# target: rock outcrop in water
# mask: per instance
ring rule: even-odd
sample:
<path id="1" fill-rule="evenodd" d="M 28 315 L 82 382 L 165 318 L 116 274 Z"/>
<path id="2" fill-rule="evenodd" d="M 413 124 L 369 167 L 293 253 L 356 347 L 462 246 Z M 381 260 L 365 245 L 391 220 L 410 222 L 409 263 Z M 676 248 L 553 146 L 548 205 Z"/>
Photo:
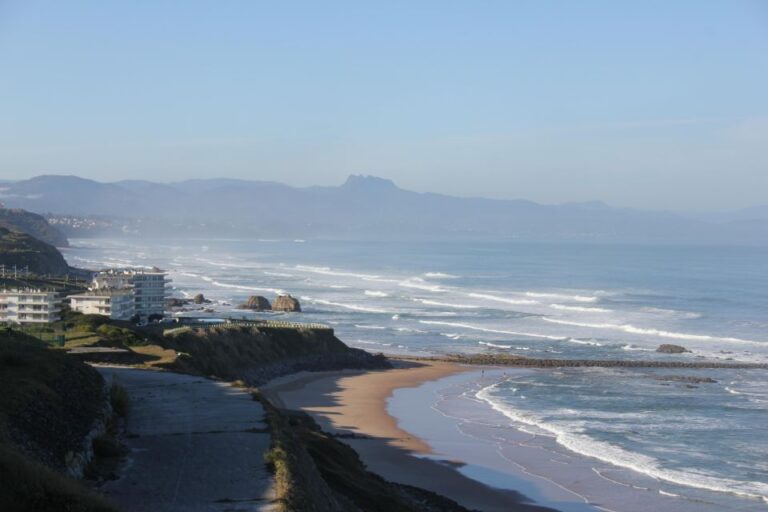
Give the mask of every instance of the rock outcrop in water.
<path id="1" fill-rule="evenodd" d="M 172 297 L 165 300 L 165 306 L 170 309 L 177 308 L 181 308 L 188 305 L 192 304 L 197 305 L 209 304 L 213 301 L 205 298 L 203 294 L 199 293 L 190 299 L 184 298 L 178 298 Z"/>
<path id="2" fill-rule="evenodd" d="M 289 294 L 287 295 L 281 295 L 277 297 L 272 305 L 272 311 L 295 312 L 301 312 L 301 307 L 299 301 L 293 297 Z"/>
<path id="3" fill-rule="evenodd" d="M 268 311 L 272 309 L 272 305 L 270 304 L 269 300 L 262 296 L 249 296 L 246 302 L 237 306 L 238 309 L 246 309 L 254 311 Z"/>
<path id="4" fill-rule="evenodd" d="M 689 352 L 691 351 L 686 348 L 680 345 L 668 344 L 661 344 L 656 350 L 656 352 L 670 354 L 679 354 Z"/>
<path id="5" fill-rule="evenodd" d="M 684 375 L 660 375 L 654 377 L 655 380 L 664 381 L 680 382 L 690 384 L 713 383 L 717 383 L 716 380 L 709 377 L 704 377 Z"/>

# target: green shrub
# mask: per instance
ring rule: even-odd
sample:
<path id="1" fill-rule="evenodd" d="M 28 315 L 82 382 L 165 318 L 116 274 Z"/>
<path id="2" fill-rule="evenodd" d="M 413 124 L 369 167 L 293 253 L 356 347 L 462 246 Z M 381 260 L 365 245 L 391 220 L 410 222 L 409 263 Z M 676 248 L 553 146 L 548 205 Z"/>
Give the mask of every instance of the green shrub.
<path id="1" fill-rule="evenodd" d="M 123 386 L 113 380 L 113 381 L 110 387 L 110 402 L 114 413 L 120 417 L 126 417 L 129 411 L 130 403 L 129 397 L 127 392 Z"/>

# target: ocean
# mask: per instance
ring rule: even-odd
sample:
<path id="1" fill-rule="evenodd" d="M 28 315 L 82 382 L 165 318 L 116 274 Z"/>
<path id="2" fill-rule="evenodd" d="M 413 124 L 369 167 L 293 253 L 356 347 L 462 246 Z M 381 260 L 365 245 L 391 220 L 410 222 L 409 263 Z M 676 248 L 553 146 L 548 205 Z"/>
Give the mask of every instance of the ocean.
<path id="1" fill-rule="evenodd" d="M 279 314 L 281 319 L 331 324 L 345 343 L 375 352 L 421 355 L 456 353 L 498 353 L 550 358 L 583 359 L 711 360 L 768 363 L 768 248 L 559 244 L 532 244 L 509 242 L 369 242 L 294 240 L 221 240 L 141 241 L 129 239 L 78 239 L 64 253 L 71 265 L 90 268 L 118 266 L 157 266 L 169 271 L 175 296 L 183 297 L 201 293 L 213 301 L 211 316 L 264 317 L 272 314 L 246 312 L 234 308 L 248 296 L 290 293 L 301 301 L 304 313 Z M 559 456 L 578 458 L 590 477 L 561 483 L 592 502 L 600 499 L 595 480 L 610 482 L 659 501 L 654 510 L 765 510 L 768 503 L 768 371 L 595 368 L 493 373 L 434 392 L 433 408 L 460 422 L 460 429 L 480 440 L 493 440 L 499 454 L 522 441 Z M 656 353 L 657 346 L 666 343 L 680 344 L 692 352 L 677 355 Z M 554 472 L 547 465 L 530 456 L 531 471 Z M 602 508 L 606 510 L 641 510 L 650 503 L 638 497 L 636 508 Z M 708 377 L 707 383 L 685 377 Z M 473 418 L 460 418 L 471 409 Z"/>

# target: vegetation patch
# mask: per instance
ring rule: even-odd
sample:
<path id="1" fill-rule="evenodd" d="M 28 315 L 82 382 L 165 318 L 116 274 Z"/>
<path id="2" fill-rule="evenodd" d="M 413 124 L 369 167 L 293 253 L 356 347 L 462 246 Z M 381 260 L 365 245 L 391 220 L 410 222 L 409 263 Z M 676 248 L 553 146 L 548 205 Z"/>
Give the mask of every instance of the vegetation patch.
<path id="1" fill-rule="evenodd" d="M 90 512 L 115 512 L 115 508 L 104 499 L 77 481 L 66 477 L 40 463 L 33 460 L 6 444 L 0 443 L 0 510 L 19 512 L 56 512 L 67 511 Z"/>
<path id="2" fill-rule="evenodd" d="M 84 441 L 103 411 L 104 401 L 104 381 L 94 369 L 59 351 L 51 349 L 37 339 L 15 331 L 3 330 L 0 334 L 0 416 L 0 510 L 19 511 L 102 511 L 111 510 L 110 506 L 77 481 L 63 476 L 71 455 L 82 451 Z"/>

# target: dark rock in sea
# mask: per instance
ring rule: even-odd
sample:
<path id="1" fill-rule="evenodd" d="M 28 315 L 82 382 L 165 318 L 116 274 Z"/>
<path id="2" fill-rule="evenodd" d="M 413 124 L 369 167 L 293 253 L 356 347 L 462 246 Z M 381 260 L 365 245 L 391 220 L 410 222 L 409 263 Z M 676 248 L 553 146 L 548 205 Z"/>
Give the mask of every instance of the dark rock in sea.
<path id="1" fill-rule="evenodd" d="M 661 344 L 656 350 L 657 353 L 675 354 L 690 352 L 687 348 L 679 345 L 669 344 Z"/>
<path id="2" fill-rule="evenodd" d="M 294 298 L 290 295 L 281 295 L 277 297 L 274 301 L 272 305 L 272 311 L 297 312 L 301 312 L 301 308 L 300 304 L 298 300 Z"/>
<path id="3" fill-rule="evenodd" d="M 201 304 L 210 303 L 211 301 L 205 298 L 203 294 L 200 293 L 195 295 L 192 299 L 192 303 L 197 304 Z"/>
<path id="4" fill-rule="evenodd" d="M 664 381 L 670 381 L 690 383 L 694 384 L 705 383 L 717 383 L 717 381 L 709 377 L 686 376 L 674 375 L 661 375 L 653 377 L 657 380 Z"/>
<path id="5" fill-rule="evenodd" d="M 182 307 L 187 304 L 187 301 L 183 299 L 177 298 L 173 298 L 173 297 L 165 300 L 165 307 L 168 308 L 178 308 Z"/>
<path id="6" fill-rule="evenodd" d="M 270 304 L 269 300 L 262 296 L 250 296 L 245 303 L 241 304 L 236 307 L 239 309 L 246 309 L 256 311 L 268 311 L 272 309 L 272 305 Z"/>

